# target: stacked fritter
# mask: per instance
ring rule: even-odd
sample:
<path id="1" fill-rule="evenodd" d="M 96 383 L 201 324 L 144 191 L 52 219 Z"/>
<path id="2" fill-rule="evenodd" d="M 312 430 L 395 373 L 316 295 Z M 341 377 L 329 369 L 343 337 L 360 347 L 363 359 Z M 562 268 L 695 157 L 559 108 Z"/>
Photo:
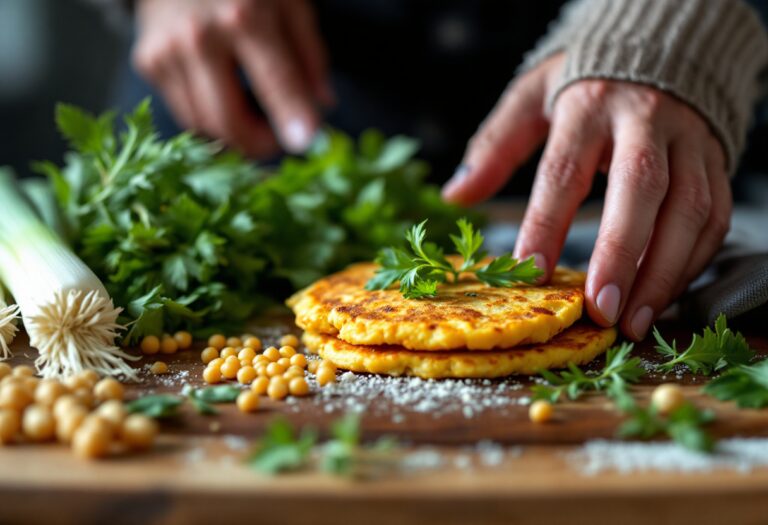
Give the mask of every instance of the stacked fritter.
<path id="1" fill-rule="evenodd" d="M 541 286 L 522 284 L 507 288 L 492 288 L 468 275 L 456 283 L 440 285 L 437 297 L 417 300 L 404 298 L 397 288 L 372 291 L 363 288 L 378 267 L 372 263 L 360 263 L 320 280 L 289 298 L 288 303 L 295 313 L 297 325 L 305 330 L 304 341 L 306 347 L 342 369 L 380 374 L 417 376 L 424 378 L 491 378 L 519 374 L 533 374 L 540 370 L 587 363 L 606 350 L 616 339 L 614 328 L 602 328 L 582 321 L 584 273 L 558 268 L 547 285 Z"/>

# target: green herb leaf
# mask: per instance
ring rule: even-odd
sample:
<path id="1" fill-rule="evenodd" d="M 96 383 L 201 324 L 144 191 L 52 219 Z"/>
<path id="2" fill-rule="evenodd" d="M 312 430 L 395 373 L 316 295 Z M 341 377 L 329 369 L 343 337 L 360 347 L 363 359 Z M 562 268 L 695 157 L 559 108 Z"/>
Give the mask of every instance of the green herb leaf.
<path id="1" fill-rule="evenodd" d="M 722 401 L 735 401 L 740 408 L 762 408 L 768 406 L 768 358 L 750 366 L 738 366 L 725 372 L 704 386 L 704 392 Z"/>
<path id="2" fill-rule="evenodd" d="M 183 402 L 183 398 L 174 395 L 164 394 L 148 395 L 129 402 L 125 404 L 126 410 L 130 413 L 138 413 L 155 418 L 167 418 L 177 415 L 179 408 Z"/>
<path id="3" fill-rule="evenodd" d="M 645 409 L 635 405 L 626 410 L 630 417 L 619 427 L 618 435 L 623 438 L 636 437 L 643 439 L 649 439 L 661 434 L 667 435 L 676 442 L 685 447 L 695 451 L 708 453 L 714 449 L 715 441 L 703 426 L 714 420 L 714 414 L 710 411 L 697 409 L 692 403 L 685 403 L 670 414 L 665 418 L 660 415 L 652 404 Z"/>
<path id="4" fill-rule="evenodd" d="M 535 266 L 534 258 L 530 257 L 523 261 L 519 261 L 508 254 L 496 258 L 488 264 L 477 270 L 475 273 L 479 280 L 491 286 L 498 287 L 508 287 L 518 282 L 533 284 L 544 274 L 544 271 Z"/>
<path id="5" fill-rule="evenodd" d="M 317 440 L 316 433 L 312 430 L 305 430 L 297 436 L 291 424 L 284 419 L 280 418 L 274 420 L 268 425 L 262 438 L 254 451 L 247 461 L 251 467 L 261 472 L 270 474 L 299 469 L 306 466 L 311 451 Z"/>
<path id="6" fill-rule="evenodd" d="M 232 403 L 236 401 L 238 396 L 243 390 L 237 386 L 229 385 L 219 385 L 215 386 L 207 387 L 191 390 L 188 397 L 210 403 Z"/>

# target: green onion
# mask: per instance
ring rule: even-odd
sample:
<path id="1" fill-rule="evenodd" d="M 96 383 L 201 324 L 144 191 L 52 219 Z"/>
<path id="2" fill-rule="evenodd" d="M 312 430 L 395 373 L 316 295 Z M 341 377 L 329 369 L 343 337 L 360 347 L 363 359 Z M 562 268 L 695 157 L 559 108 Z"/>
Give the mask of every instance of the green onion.
<path id="1" fill-rule="evenodd" d="M 39 373 L 45 377 L 61 377 L 91 369 L 103 375 L 122 375 L 135 380 L 137 372 L 126 363 L 125 359 L 136 359 L 117 348 L 114 343 L 118 330 L 124 328 L 116 322 L 121 309 L 116 308 L 103 285 L 92 271 L 52 232 L 38 219 L 17 189 L 13 175 L 7 170 L 0 170 L 0 276 L 18 304 L 31 345 L 41 352 L 35 363 Z"/>
<path id="2" fill-rule="evenodd" d="M 19 316 L 19 307 L 15 304 L 8 305 L 5 300 L 4 291 L 0 285 L 0 361 L 10 358 L 12 354 L 9 346 L 14 339 L 17 331 L 16 320 Z"/>

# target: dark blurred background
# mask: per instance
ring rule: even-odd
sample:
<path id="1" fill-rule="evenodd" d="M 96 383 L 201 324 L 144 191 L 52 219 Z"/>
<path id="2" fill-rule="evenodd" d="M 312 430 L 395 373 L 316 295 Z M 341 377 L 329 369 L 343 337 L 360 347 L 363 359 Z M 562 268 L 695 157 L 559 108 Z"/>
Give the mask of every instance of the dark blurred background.
<path id="1" fill-rule="evenodd" d="M 365 0 L 317 0 L 318 13 L 334 70 L 334 85 L 341 103 L 327 121 L 355 135 L 371 125 L 389 134 L 403 133 L 421 138 L 423 155 L 433 163 L 433 182 L 446 180 L 462 157 L 464 146 L 514 74 L 524 52 L 532 47 L 565 2 L 561 0 L 539 0 L 535 3 L 500 0 Z M 30 174 L 29 161 L 44 159 L 59 161 L 66 149 L 53 124 L 53 111 L 56 101 L 70 102 L 95 112 L 114 107 L 125 112 L 152 90 L 131 71 L 128 58 L 132 37 L 132 22 L 127 12 L 96 7 L 109 0 L 0 0 L 0 165 L 10 165 L 23 175 Z M 768 172 L 768 111 L 765 103 L 756 112 L 759 124 L 751 134 L 750 147 L 743 160 L 736 193 L 743 198 L 754 197 L 749 174 Z M 535 166 L 535 158 L 512 180 L 505 193 L 527 193 Z M 164 135 L 178 131 L 157 96 L 153 108 Z M 602 194 L 603 180 L 599 177 L 593 195 Z M 751 1 L 766 14 L 766 1 Z"/>

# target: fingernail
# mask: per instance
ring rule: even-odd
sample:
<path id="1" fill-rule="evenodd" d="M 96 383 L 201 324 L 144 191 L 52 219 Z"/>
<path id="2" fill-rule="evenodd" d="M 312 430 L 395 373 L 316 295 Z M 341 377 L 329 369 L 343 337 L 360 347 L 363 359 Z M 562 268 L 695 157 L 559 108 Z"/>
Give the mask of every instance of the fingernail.
<path id="1" fill-rule="evenodd" d="M 636 311 L 631 321 L 630 326 L 633 333 L 637 339 L 643 339 L 645 336 L 649 328 L 653 318 L 653 310 L 648 306 L 643 306 Z"/>
<path id="2" fill-rule="evenodd" d="M 442 192 L 442 196 L 445 198 L 450 198 L 462 184 L 467 177 L 470 171 L 469 167 L 464 164 L 460 164 L 456 169 L 452 176 L 443 187 Z"/>
<path id="3" fill-rule="evenodd" d="M 308 126 L 305 121 L 299 118 L 294 118 L 288 122 L 284 129 L 283 136 L 286 149 L 294 153 L 300 153 L 306 150 L 309 146 L 311 142 L 311 134 Z"/>
<path id="4" fill-rule="evenodd" d="M 598 308 L 605 319 L 612 324 L 616 322 L 619 310 L 621 298 L 621 294 L 619 288 L 614 284 L 608 284 L 603 287 L 597 295 L 596 302 Z"/>
<path id="5" fill-rule="evenodd" d="M 537 253 L 532 254 L 536 267 L 544 271 L 546 273 L 536 280 L 538 284 L 545 282 L 547 269 L 548 269 L 546 257 L 542 254 L 537 252 Z M 526 258 L 521 258 L 521 260 L 527 259 L 529 257 L 524 257 Z"/>

